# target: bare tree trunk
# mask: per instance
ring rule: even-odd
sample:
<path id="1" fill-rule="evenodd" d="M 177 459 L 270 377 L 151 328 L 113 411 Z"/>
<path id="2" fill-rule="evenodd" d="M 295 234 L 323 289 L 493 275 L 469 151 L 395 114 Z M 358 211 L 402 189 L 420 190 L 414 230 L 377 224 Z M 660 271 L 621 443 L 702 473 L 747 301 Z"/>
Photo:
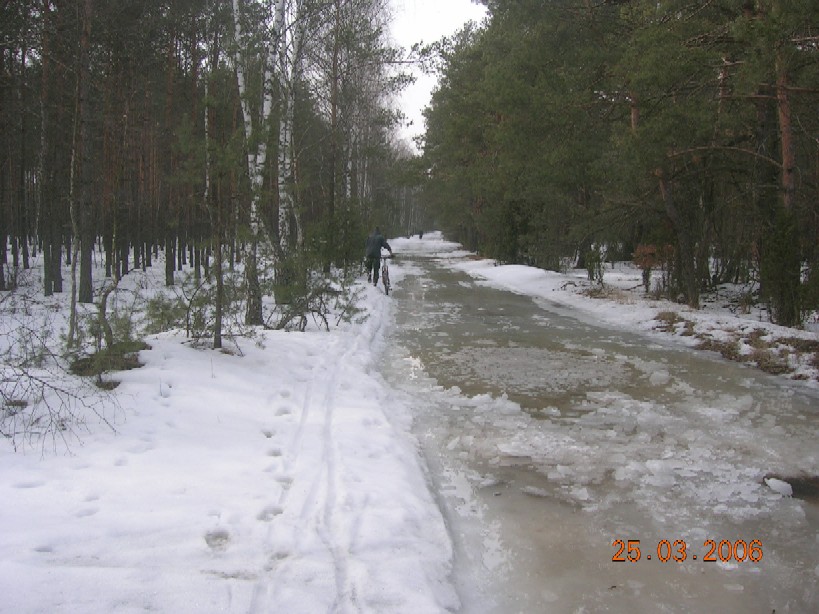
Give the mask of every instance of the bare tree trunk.
<path id="1" fill-rule="evenodd" d="M 216 203 L 213 192 L 211 172 L 211 119 L 210 96 L 210 81 L 211 75 L 218 63 L 218 45 L 217 38 L 214 34 L 214 40 L 211 47 L 209 56 L 209 69 L 204 76 L 204 95 L 205 100 L 203 117 L 205 148 L 205 184 L 203 198 L 205 210 L 209 212 L 211 225 L 211 239 L 215 252 L 214 273 L 216 280 L 215 312 L 213 338 L 213 349 L 222 349 L 223 310 L 224 305 L 223 252 L 222 248 L 223 238 L 220 203 Z M 205 257 L 205 268 L 207 277 L 207 257 Z M 208 12 L 210 7 L 208 2 Z"/>
<path id="2" fill-rule="evenodd" d="M 23 258 L 23 267 L 26 271 L 30 266 L 28 244 L 29 235 L 28 220 L 28 195 L 27 184 L 28 132 L 26 92 L 28 88 L 25 82 L 26 76 L 26 59 L 28 51 L 25 45 L 21 51 L 21 68 L 20 107 L 21 111 L 20 138 L 19 186 L 18 211 L 18 232 Z"/>
<path id="3" fill-rule="evenodd" d="M 261 292 L 258 273 L 258 240 L 255 236 L 248 244 L 245 254 L 245 274 L 247 286 L 247 303 L 246 308 L 245 323 L 249 325 L 263 325 L 263 318 Z"/>
<path id="4" fill-rule="evenodd" d="M 78 78 L 79 150 L 79 235 L 78 239 L 81 247 L 80 260 L 80 275 L 78 300 L 83 303 L 93 303 L 92 260 L 94 241 L 90 129 L 90 102 L 89 97 L 90 65 L 90 37 L 93 0 L 84 0 L 82 9 Z"/>
<path id="5" fill-rule="evenodd" d="M 796 174 L 797 166 L 793 131 L 788 69 L 784 56 L 784 50 L 780 47 L 776 52 L 775 64 L 776 76 L 776 97 L 781 167 L 781 203 L 774 217 L 772 229 L 765 238 L 766 247 L 762 256 L 767 260 L 763 265 L 763 284 L 770 299 L 774 322 L 786 326 L 798 326 L 802 319 L 801 286 L 801 256 L 799 246 L 799 233 L 795 213 L 796 187 Z"/>
<path id="6" fill-rule="evenodd" d="M 223 319 L 225 293 L 224 288 L 223 263 L 223 248 L 221 236 L 221 225 L 217 219 L 217 223 L 214 234 L 215 236 L 214 273 L 216 280 L 215 316 L 214 329 L 213 349 L 218 349 L 222 348 L 222 341 Z"/>
<path id="7" fill-rule="evenodd" d="M 329 190 L 327 217 L 328 221 L 327 246 L 327 260 L 325 264 L 325 273 L 329 273 L 331 267 L 336 257 L 335 250 L 335 223 L 337 204 L 339 193 L 338 187 L 340 176 L 339 168 L 341 155 L 340 150 L 339 120 L 340 108 L 340 66 L 341 44 L 340 38 L 341 20 L 341 13 L 340 0 L 334 0 L 334 19 L 330 82 L 330 159 L 329 163 L 330 167 Z"/>
<path id="8" fill-rule="evenodd" d="M 7 164 L 0 164 L 0 291 L 6 291 L 6 284 L 5 267 L 7 260 L 8 231 L 6 213 L 6 203 L 7 186 L 10 182 Z M 10 140 L 5 138 L 10 130 L 9 119 L 11 111 L 7 95 L 11 88 L 0 87 L 0 134 L 3 138 L 4 144 Z M 0 74 L 6 70 L 6 51 L 0 48 Z"/>
<path id="9" fill-rule="evenodd" d="M 170 229 L 166 229 L 165 234 L 165 283 L 168 288 L 174 285 L 175 261 L 175 243 L 172 231 Z"/>
<path id="10" fill-rule="evenodd" d="M 691 307 L 699 309 L 699 296 L 700 292 L 696 250 L 691 230 L 688 225 L 691 222 L 682 216 L 674 200 L 673 183 L 667 176 L 664 170 L 658 169 L 655 173 L 659 180 L 660 190 L 665 207 L 666 213 L 674 226 L 677 235 L 678 251 L 679 275 L 687 304 Z"/>
<path id="11" fill-rule="evenodd" d="M 293 140 L 296 88 L 301 76 L 302 53 L 306 32 L 306 17 L 298 12 L 295 16 L 295 24 L 288 24 L 285 11 L 286 3 L 281 1 L 277 21 L 280 34 L 279 45 L 279 80 L 281 96 L 280 105 L 278 155 L 278 192 L 279 212 L 278 219 L 280 253 L 286 257 L 291 249 L 291 221 L 295 218 L 297 230 L 297 245 L 300 245 L 303 239 L 294 191 L 296 162 Z M 288 41 L 287 34 L 293 25 L 293 39 Z M 302 6 L 300 2 L 296 11 L 300 11 Z"/>
<path id="12" fill-rule="evenodd" d="M 789 85 L 789 79 L 787 67 L 783 55 L 783 49 L 778 49 L 776 55 L 776 91 L 782 165 L 782 206 L 787 211 L 791 211 L 794 207 L 796 191 L 796 173 L 797 167 L 793 133 L 791 105 L 788 89 Z"/>
<path id="13" fill-rule="evenodd" d="M 41 130 L 40 139 L 38 195 L 37 199 L 39 235 L 43 243 L 43 280 L 45 296 L 51 296 L 55 290 L 55 278 L 59 273 L 61 245 L 61 237 L 55 231 L 57 227 L 52 203 L 55 191 L 53 160 L 49 154 L 51 143 L 50 139 L 54 138 L 51 128 L 51 95 L 52 61 L 51 36 L 46 33 L 50 30 L 51 12 L 48 2 L 42 2 L 43 19 L 45 33 L 42 42 L 42 66 L 40 105 Z"/>
<path id="14" fill-rule="evenodd" d="M 69 183 L 69 201 L 72 230 L 71 293 L 67 348 L 72 348 L 76 345 L 78 323 L 77 302 L 92 302 L 93 298 L 90 275 L 91 253 L 91 242 L 86 241 L 84 223 L 88 222 L 88 216 L 85 212 L 86 205 L 90 205 L 90 167 L 89 158 L 87 96 L 89 64 L 91 0 L 85 0 L 81 20 L 80 51 L 77 78 Z M 77 279 L 78 267 L 80 258 L 83 262 L 79 284 Z M 79 196 L 77 192 L 77 184 L 79 180 Z"/>

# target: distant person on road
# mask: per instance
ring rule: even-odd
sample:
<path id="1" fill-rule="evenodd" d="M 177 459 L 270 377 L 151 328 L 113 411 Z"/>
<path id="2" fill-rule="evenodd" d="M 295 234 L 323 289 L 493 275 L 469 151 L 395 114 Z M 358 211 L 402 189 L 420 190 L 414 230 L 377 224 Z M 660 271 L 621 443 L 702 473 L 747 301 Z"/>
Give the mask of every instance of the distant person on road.
<path id="1" fill-rule="evenodd" d="M 392 249 L 381 233 L 377 226 L 365 241 L 365 265 L 367 269 L 368 277 L 368 282 L 373 282 L 377 287 L 379 276 L 381 252 L 382 248 L 386 249 L 393 255 Z"/>

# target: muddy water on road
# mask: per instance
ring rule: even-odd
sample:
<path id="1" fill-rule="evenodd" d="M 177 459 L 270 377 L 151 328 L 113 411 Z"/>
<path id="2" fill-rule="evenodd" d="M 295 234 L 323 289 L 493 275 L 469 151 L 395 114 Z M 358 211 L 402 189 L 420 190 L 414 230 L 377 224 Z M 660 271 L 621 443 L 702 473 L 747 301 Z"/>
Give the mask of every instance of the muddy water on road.
<path id="1" fill-rule="evenodd" d="M 783 496 L 763 483 L 766 474 L 819 474 L 819 403 L 815 394 L 700 353 L 664 346 L 646 337 L 597 327 L 556 306 L 485 287 L 430 260 L 417 259 L 394 293 L 396 325 L 385 360 L 385 376 L 400 394 L 412 397 L 415 425 L 456 548 L 454 577 L 466 612 L 815 612 L 819 606 L 819 520 L 816 503 Z M 716 549 L 707 563 L 711 539 Z"/>

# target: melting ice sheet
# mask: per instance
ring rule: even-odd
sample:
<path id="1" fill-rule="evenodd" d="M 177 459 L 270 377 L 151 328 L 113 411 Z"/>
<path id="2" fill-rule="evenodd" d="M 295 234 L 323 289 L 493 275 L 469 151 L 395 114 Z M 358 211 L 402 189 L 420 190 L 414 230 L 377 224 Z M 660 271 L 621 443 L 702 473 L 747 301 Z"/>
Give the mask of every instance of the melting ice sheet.
<path id="1" fill-rule="evenodd" d="M 478 286 L 447 270 L 418 265 L 396 293 L 398 326 L 387 375 L 417 406 L 416 426 L 456 542 L 462 599 L 467 612 L 706 611 L 813 612 L 819 603 L 819 517 L 816 503 L 788 497 L 765 476 L 819 475 L 819 403 L 814 393 L 694 352 L 663 347 L 644 338 L 597 328 L 523 297 Z"/>

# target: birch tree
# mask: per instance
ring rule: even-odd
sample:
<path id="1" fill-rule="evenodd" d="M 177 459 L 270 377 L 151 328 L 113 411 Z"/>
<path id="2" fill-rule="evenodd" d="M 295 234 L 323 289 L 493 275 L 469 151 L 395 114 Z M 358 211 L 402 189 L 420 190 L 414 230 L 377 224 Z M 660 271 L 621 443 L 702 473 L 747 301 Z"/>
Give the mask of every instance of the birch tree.
<path id="1" fill-rule="evenodd" d="M 278 236 L 280 255 L 285 258 L 290 250 L 291 232 L 291 220 L 295 219 L 297 232 L 297 245 L 303 244 L 303 234 L 299 217 L 295 207 L 294 196 L 294 153 L 293 141 L 295 108 L 296 102 L 295 96 L 297 85 L 301 77 L 304 42 L 308 21 L 305 2 L 288 2 L 281 0 L 279 8 L 281 12 L 277 20 L 280 25 L 279 59 L 278 57 L 279 113 L 277 185 L 278 207 Z"/>
<path id="2" fill-rule="evenodd" d="M 248 308 L 246 320 L 247 324 L 261 324 L 263 320 L 261 309 L 261 292 L 258 280 L 258 243 L 265 229 L 265 238 L 275 250 L 277 263 L 288 258 L 291 247 L 292 219 L 296 220 L 298 244 L 304 239 L 294 202 L 294 166 L 293 135 L 296 86 L 301 74 L 303 45 L 307 30 L 309 4 L 303 0 L 269 0 L 260 7 L 267 27 L 263 28 L 258 57 L 253 57 L 242 19 L 243 9 L 241 0 L 233 0 L 236 75 L 240 94 L 247 147 L 247 164 L 251 187 L 250 240 L 245 262 L 248 285 Z M 275 111 L 278 118 L 276 168 L 275 173 L 275 194 L 278 207 L 276 234 L 264 228 L 261 212 L 265 181 L 269 172 L 268 149 Z M 260 98 L 258 104 L 254 104 L 246 67 L 256 64 L 262 74 Z M 286 275 L 280 267 L 278 275 Z"/>
<path id="3" fill-rule="evenodd" d="M 232 0 L 235 53 L 234 62 L 240 98 L 247 151 L 247 172 L 251 188 L 249 222 L 250 237 L 245 250 L 244 259 L 247 288 L 247 308 L 245 322 L 250 325 L 263 325 L 261 288 L 258 273 L 258 248 L 260 239 L 261 221 L 260 213 L 267 162 L 267 149 L 271 118 L 274 106 L 274 71 L 279 59 L 278 47 L 283 39 L 283 20 L 286 14 L 284 8 L 285 0 L 267 1 L 262 6 L 263 29 L 269 29 L 269 34 L 264 33 L 259 57 L 253 58 L 249 38 L 243 24 L 242 0 Z M 248 68 L 254 65 L 259 66 L 262 76 L 259 100 L 254 103 L 248 78 Z"/>

